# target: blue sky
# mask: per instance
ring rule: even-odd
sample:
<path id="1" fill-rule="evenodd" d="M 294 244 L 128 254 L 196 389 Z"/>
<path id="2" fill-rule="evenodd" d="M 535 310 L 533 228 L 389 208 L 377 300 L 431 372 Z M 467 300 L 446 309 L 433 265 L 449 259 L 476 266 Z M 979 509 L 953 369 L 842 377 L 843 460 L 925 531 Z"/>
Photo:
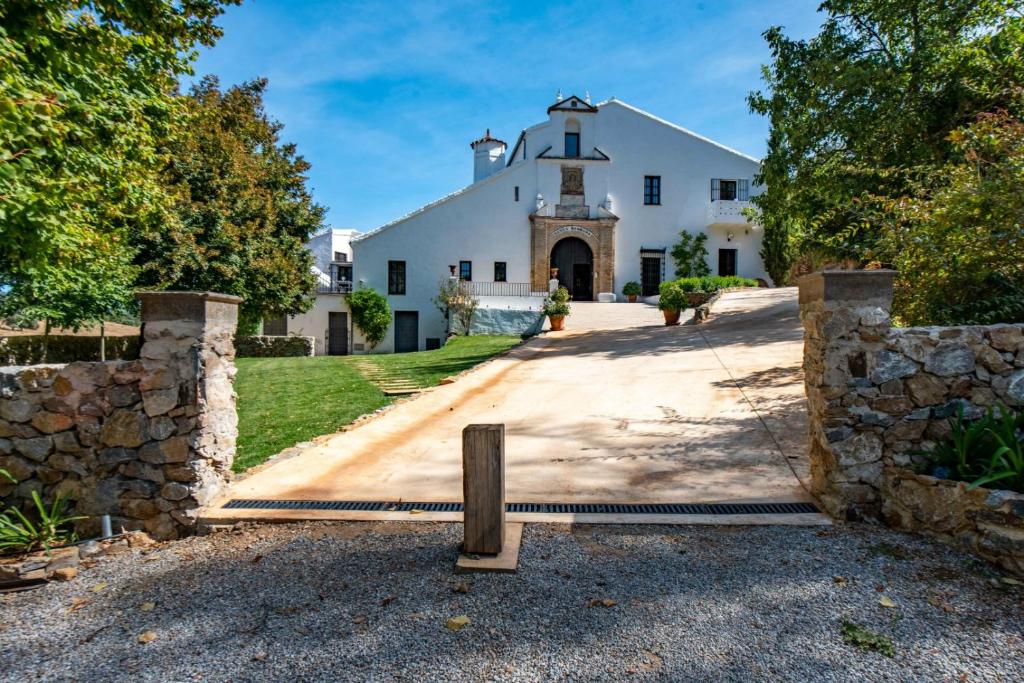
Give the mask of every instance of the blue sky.
<path id="1" fill-rule="evenodd" d="M 760 85 L 760 65 L 769 58 L 761 33 L 770 25 L 783 25 L 791 36 L 813 36 L 822 18 L 815 12 L 819 0 L 681 2 L 677 1 L 485 2 L 274 0 L 252 0 L 228 9 L 219 22 L 226 34 L 214 48 L 202 52 L 195 68 L 197 76 L 213 73 L 226 85 L 265 75 L 270 81 L 266 102 L 269 113 L 284 124 L 283 139 L 296 143 L 300 153 L 311 162 L 310 185 L 316 200 L 327 207 L 331 226 L 369 230 L 472 182 L 472 155 L 468 143 L 488 129 L 511 144 L 522 129 L 544 120 L 557 90 L 582 96 L 588 89 L 594 102 L 613 96 L 749 154 L 763 156 L 768 122 L 747 112 L 745 95 Z"/>

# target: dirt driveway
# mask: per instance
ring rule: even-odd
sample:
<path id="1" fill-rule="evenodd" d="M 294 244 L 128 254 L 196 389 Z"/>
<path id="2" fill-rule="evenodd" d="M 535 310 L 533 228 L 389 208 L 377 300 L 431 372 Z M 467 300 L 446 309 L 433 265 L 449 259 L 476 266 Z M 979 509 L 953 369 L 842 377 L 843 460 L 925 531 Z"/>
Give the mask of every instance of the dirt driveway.
<path id="1" fill-rule="evenodd" d="M 461 500 L 461 430 L 470 423 L 505 423 L 507 500 L 516 502 L 680 503 L 809 501 L 796 475 L 806 471 L 806 418 L 800 367 L 802 343 L 795 288 L 729 293 L 716 304 L 714 319 L 700 326 L 665 327 L 656 308 L 642 304 L 578 304 L 565 332 L 545 334 L 461 377 L 456 383 L 436 388 L 402 404 L 382 416 L 290 458 L 273 463 L 232 486 L 229 497 L 251 499 L 444 502 Z"/>

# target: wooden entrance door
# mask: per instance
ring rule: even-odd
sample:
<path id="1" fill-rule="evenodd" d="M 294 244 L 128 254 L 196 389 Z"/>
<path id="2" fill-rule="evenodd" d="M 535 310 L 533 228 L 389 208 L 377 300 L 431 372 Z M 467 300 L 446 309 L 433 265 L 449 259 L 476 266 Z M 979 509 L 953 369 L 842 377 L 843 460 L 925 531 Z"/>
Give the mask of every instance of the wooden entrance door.
<path id="1" fill-rule="evenodd" d="M 658 257 L 642 257 L 642 296 L 654 296 L 659 294 L 659 287 L 661 280 L 662 259 Z"/>
<path id="2" fill-rule="evenodd" d="M 572 277 L 572 287 L 570 291 L 573 293 L 573 299 L 579 301 L 588 301 L 593 300 L 593 284 L 592 265 L 588 263 L 577 263 L 572 266 L 573 270 Z"/>
<path id="3" fill-rule="evenodd" d="M 418 350 L 418 311 L 395 311 L 395 332 L 394 349 L 396 353 L 413 352 Z"/>
<path id="4" fill-rule="evenodd" d="M 329 312 L 327 343 L 327 355 L 348 355 L 348 312 Z"/>
<path id="5" fill-rule="evenodd" d="M 718 275 L 723 276 L 735 276 L 737 273 L 736 269 L 737 265 L 737 249 L 719 249 L 719 256 Z"/>
<path id="6" fill-rule="evenodd" d="M 551 252 L 550 265 L 554 268 L 558 268 L 558 279 L 561 286 L 567 288 L 575 301 L 586 301 L 593 300 L 593 254 L 587 243 L 578 238 L 570 237 L 563 239 L 556 243 Z"/>

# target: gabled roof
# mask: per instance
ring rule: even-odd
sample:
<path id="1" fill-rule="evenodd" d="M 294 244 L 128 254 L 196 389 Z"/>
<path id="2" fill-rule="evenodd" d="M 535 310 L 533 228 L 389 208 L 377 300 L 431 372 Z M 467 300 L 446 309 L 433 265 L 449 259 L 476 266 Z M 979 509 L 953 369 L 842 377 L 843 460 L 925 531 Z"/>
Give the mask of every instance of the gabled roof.
<path id="1" fill-rule="evenodd" d="M 557 102 L 549 107 L 546 111 L 549 113 L 553 111 L 566 111 L 577 112 L 596 113 L 599 109 L 575 95 L 569 97 Z"/>
<path id="2" fill-rule="evenodd" d="M 686 134 L 696 139 L 714 146 L 750 161 L 760 164 L 761 160 L 724 145 L 690 130 L 670 122 L 646 111 L 617 99 L 613 98 L 598 103 L 597 107 L 603 107 L 611 105 L 617 105 L 635 113 L 639 114 L 656 122 L 672 129 Z"/>

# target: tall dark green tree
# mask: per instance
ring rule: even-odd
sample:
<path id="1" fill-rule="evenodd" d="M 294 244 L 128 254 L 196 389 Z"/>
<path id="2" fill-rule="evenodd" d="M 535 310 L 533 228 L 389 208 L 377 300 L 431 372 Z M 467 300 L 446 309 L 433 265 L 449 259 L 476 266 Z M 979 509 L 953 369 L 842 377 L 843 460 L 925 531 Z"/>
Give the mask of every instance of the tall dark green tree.
<path id="1" fill-rule="evenodd" d="M 22 314 L 72 326 L 95 319 L 129 298 L 132 276 L 129 264 L 132 248 L 126 236 L 128 226 L 140 223 L 159 225 L 165 221 L 167 201 L 157 175 L 163 163 L 157 148 L 175 127 L 177 78 L 189 71 L 196 45 L 212 45 L 221 33 L 213 22 L 224 6 L 236 0 L 5 0 L 0 3 L 0 293 L 0 315 Z"/>
<path id="2" fill-rule="evenodd" d="M 262 103 L 267 81 L 259 80 L 222 90 L 216 77 L 205 77 L 184 99 L 187 111 L 186 125 L 165 149 L 168 161 L 161 178 L 173 194 L 173 220 L 163 225 L 144 225 L 134 234 L 141 286 L 188 290 L 211 290 L 243 296 L 239 329 L 251 333 L 261 318 L 301 312 L 310 308 L 316 280 L 311 271 L 312 257 L 303 244 L 323 226 L 324 208 L 314 203 L 305 185 L 309 163 L 296 154 L 295 145 L 280 142 L 281 124 L 268 118 Z"/>
<path id="3" fill-rule="evenodd" d="M 879 207 L 910 192 L 920 178 L 946 162 L 954 152 L 950 133 L 972 123 L 982 113 L 1003 110 L 1019 118 L 1022 113 L 1024 74 L 1024 23 L 1021 0 L 826 0 L 820 7 L 826 18 L 819 34 L 809 40 L 790 40 L 778 26 L 764 33 L 772 54 L 772 62 L 764 68 L 765 90 L 749 95 L 751 110 L 770 117 L 771 131 L 759 180 L 768 190 L 755 199 L 768 231 L 799 226 L 804 245 L 822 247 L 836 256 L 865 260 L 887 256 L 878 252 L 883 222 L 876 219 Z"/>

